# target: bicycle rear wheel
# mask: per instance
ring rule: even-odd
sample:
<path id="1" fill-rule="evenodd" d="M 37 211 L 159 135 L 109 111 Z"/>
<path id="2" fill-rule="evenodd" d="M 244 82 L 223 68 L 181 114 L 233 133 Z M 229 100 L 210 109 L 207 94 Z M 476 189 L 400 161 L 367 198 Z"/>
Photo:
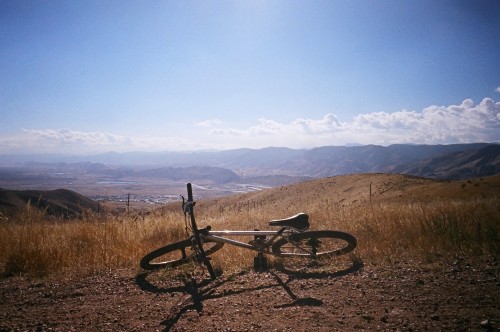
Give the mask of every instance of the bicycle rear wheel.
<path id="1" fill-rule="evenodd" d="M 295 270 L 313 266 L 318 267 L 329 262 L 329 258 L 345 254 L 350 252 L 357 246 L 357 241 L 355 237 L 350 234 L 344 232 L 324 230 L 326 231 L 309 231 L 300 233 L 296 233 L 287 238 L 283 238 L 275 242 L 272 247 L 272 252 L 282 258 L 282 263 L 285 268 Z"/>
<path id="2" fill-rule="evenodd" d="M 163 268 L 173 268 L 196 260 L 196 252 L 191 238 L 170 244 L 152 251 L 143 257 L 140 262 L 141 269 L 149 270 L 155 270 Z M 206 242 L 202 244 L 206 256 L 210 255 L 221 249 L 224 243 L 214 242 Z"/>

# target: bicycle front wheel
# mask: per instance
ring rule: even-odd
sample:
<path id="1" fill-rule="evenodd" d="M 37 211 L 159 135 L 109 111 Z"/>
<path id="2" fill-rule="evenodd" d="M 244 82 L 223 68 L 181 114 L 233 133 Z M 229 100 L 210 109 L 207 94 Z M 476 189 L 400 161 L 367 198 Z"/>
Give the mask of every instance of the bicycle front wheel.
<path id="1" fill-rule="evenodd" d="M 337 256 L 350 252 L 356 247 L 357 243 L 356 238 L 350 234 L 337 231 L 309 231 L 307 232 L 297 233 L 293 234 L 287 238 L 283 238 L 275 242 L 272 247 L 273 253 L 279 256 L 286 257 L 292 257 L 317 258 Z"/>
<path id="2" fill-rule="evenodd" d="M 141 268 L 148 270 L 155 270 L 163 268 L 173 268 L 196 260 L 196 251 L 192 239 L 190 238 L 185 240 L 173 243 L 157 249 L 149 253 L 142 258 L 140 263 Z M 224 243 L 214 242 L 206 242 L 202 244 L 206 257 L 221 249 Z"/>

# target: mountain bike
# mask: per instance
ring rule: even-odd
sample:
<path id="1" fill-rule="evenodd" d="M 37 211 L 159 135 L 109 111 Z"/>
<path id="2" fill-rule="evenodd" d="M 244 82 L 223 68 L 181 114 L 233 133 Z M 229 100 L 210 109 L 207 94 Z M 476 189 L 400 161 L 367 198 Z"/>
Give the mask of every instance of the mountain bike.
<path id="1" fill-rule="evenodd" d="M 308 231 L 310 225 L 307 213 L 299 213 L 289 218 L 272 220 L 268 224 L 273 227 L 278 227 L 278 230 L 233 230 L 215 231 L 209 226 L 199 229 L 194 216 L 194 208 L 196 203 L 193 199 L 192 184 L 187 183 L 187 199 L 182 195 L 182 209 L 185 216 L 186 228 L 190 234 L 187 239 L 166 245 L 147 254 L 140 260 L 140 266 L 146 270 L 155 270 L 165 268 L 173 268 L 193 261 L 205 265 L 212 279 L 216 280 L 217 276 L 210 261 L 210 256 L 222 248 L 225 243 L 258 252 L 257 260 L 265 260 L 263 254 L 282 258 L 283 260 L 292 261 L 294 266 L 305 268 L 317 265 L 321 260 L 349 253 L 357 246 L 357 240 L 353 235 L 344 232 L 329 230 Z M 228 237 L 254 237 L 251 241 L 245 243 Z"/>

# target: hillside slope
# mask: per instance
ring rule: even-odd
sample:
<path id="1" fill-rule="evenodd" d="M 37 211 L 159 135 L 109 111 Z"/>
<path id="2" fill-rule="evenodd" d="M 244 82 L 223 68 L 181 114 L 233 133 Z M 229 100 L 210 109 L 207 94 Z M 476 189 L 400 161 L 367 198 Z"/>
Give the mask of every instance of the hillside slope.
<path id="1" fill-rule="evenodd" d="M 408 202 L 421 201 L 434 201 L 443 198 L 451 198 L 468 199 L 476 197 L 497 196 L 500 192 L 500 175 L 488 177 L 464 180 L 438 180 L 399 174 L 366 173 L 336 176 L 312 180 L 275 188 L 243 194 L 200 201 L 197 207 L 200 214 L 217 210 L 245 210 L 257 207 L 264 209 L 271 207 L 276 211 L 281 211 L 290 215 L 302 211 L 308 211 L 311 204 L 319 204 L 329 208 L 357 204 L 364 204 L 400 201 Z M 275 217 L 287 217 L 287 214 Z"/>
<path id="2" fill-rule="evenodd" d="M 47 214 L 63 217 L 75 217 L 89 210 L 94 211 L 98 211 L 98 203 L 88 198 L 73 191 L 61 189 L 47 191 L 37 190 L 28 190 L 22 191 L 12 190 L 8 190 L 0 188 L 0 213 L 7 216 L 12 215 L 26 208 L 27 204 L 46 211 Z"/>
<path id="3" fill-rule="evenodd" d="M 500 173 L 500 145 L 491 145 L 478 150 L 462 151 L 458 151 L 441 155 L 421 161 L 409 167 L 400 167 L 395 170 L 407 174 L 417 174 L 420 176 L 435 178 L 466 179 L 475 177 L 496 175 Z"/>

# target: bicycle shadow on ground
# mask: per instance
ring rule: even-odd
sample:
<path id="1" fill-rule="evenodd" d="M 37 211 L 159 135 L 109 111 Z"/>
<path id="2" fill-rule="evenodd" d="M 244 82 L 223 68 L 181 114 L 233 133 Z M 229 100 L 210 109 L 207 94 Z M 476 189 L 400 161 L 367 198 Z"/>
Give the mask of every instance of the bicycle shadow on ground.
<path id="1" fill-rule="evenodd" d="M 331 272 L 320 272 L 292 271 L 281 267 L 277 267 L 273 270 L 269 269 L 261 273 L 267 273 L 273 277 L 276 282 L 268 284 L 251 287 L 251 286 L 235 289 L 225 289 L 219 292 L 216 291 L 227 283 L 233 282 L 238 278 L 250 273 L 249 271 L 244 271 L 214 280 L 207 277 L 201 279 L 187 276 L 181 281 L 183 285 L 171 286 L 156 285 L 147 278 L 152 272 L 139 273 L 136 277 L 136 283 L 141 290 L 157 294 L 168 293 L 180 293 L 187 296 L 178 305 L 173 307 L 170 315 L 159 324 L 164 326 L 164 331 L 170 331 L 187 311 L 195 310 L 199 313 L 203 311 L 203 305 L 204 301 L 238 295 L 244 293 L 279 287 L 283 288 L 290 298 L 292 302 L 273 306 L 276 308 L 283 308 L 297 306 L 321 306 L 324 301 L 310 297 L 300 297 L 295 294 L 289 285 L 293 280 L 304 279 L 310 279 L 337 278 L 358 272 L 363 268 L 363 262 L 358 259 L 351 259 L 352 265 L 343 269 Z M 277 273 L 287 276 L 286 282 Z"/>
<path id="2" fill-rule="evenodd" d="M 364 265 L 362 261 L 358 258 L 354 256 L 350 256 L 350 262 L 353 263 L 349 267 L 339 270 L 333 272 L 329 271 L 308 271 L 307 269 L 301 270 L 292 270 L 284 266 L 276 266 L 276 270 L 289 276 L 289 278 L 296 279 L 314 279 L 333 278 L 337 278 L 360 271 Z"/>

